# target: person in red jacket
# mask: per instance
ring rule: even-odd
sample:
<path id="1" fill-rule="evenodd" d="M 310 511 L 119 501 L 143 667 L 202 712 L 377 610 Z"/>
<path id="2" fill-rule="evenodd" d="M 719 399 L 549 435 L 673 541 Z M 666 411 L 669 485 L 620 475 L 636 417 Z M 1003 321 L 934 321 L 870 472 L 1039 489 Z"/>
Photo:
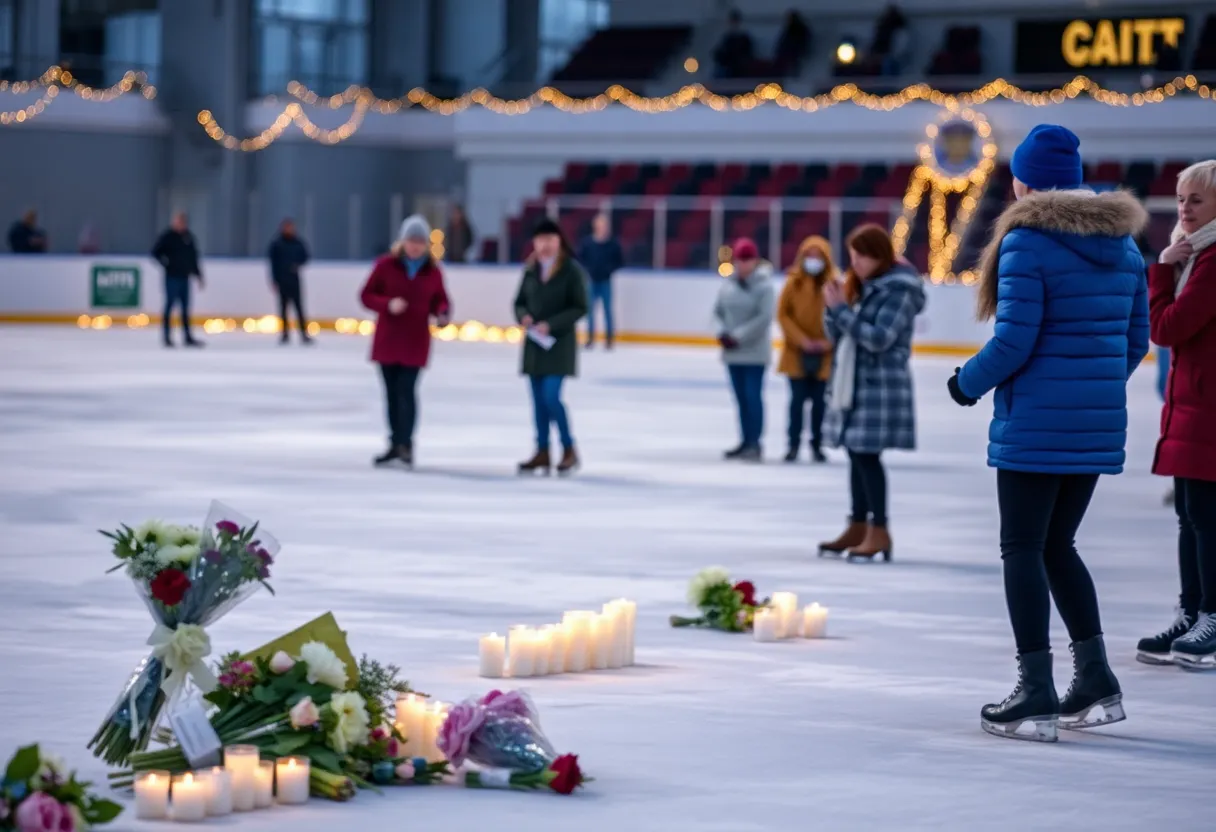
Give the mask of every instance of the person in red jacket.
<path id="1" fill-rule="evenodd" d="M 1147 663 L 1216 668 L 1216 161 L 1204 161 L 1179 173 L 1177 191 L 1179 221 L 1167 246 L 1149 272 L 1152 341 L 1171 350 L 1171 361 L 1153 473 L 1175 478 L 1175 507 L 1180 523 L 1178 550 L 1181 581 L 1180 605 L 1174 624 L 1162 633 L 1139 641 L 1137 658 Z"/>
<path id="2" fill-rule="evenodd" d="M 414 214 L 405 220 L 391 252 L 377 261 L 361 293 L 361 304 L 378 314 L 371 350 L 371 360 L 379 364 L 384 381 L 390 438 L 389 450 L 374 460 L 376 466 L 413 466 L 413 437 L 417 416 L 416 386 L 420 372 L 428 363 L 431 343 L 431 318 L 444 327 L 451 319 L 451 305 L 445 289 L 442 272 L 430 253 L 431 228 L 423 217 Z"/>

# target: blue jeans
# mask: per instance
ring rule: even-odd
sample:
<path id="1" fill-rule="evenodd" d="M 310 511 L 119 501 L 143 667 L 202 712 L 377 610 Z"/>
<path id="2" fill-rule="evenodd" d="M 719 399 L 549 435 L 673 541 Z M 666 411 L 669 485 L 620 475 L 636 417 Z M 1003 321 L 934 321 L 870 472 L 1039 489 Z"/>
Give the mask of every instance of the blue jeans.
<path id="1" fill-rule="evenodd" d="M 1168 377 L 1170 366 L 1171 357 L 1169 349 L 1158 346 L 1157 351 L 1158 374 L 1157 383 L 1157 387 L 1160 397 L 1164 401 L 1166 394 Z"/>
<path id="2" fill-rule="evenodd" d="M 612 345 L 614 338 L 614 329 L 612 299 L 612 285 L 611 280 L 596 281 L 592 280 L 589 287 L 590 304 L 587 320 L 589 343 L 594 343 L 596 332 L 596 323 L 595 312 L 597 304 L 602 306 L 605 325 L 606 343 Z"/>
<path id="3" fill-rule="evenodd" d="M 765 365 L 728 365 L 729 376 L 737 404 L 743 447 L 759 447 L 764 425 L 763 392 Z"/>
<path id="4" fill-rule="evenodd" d="M 165 299 L 162 324 L 164 341 L 168 344 L 171 340 L 171 319 L 174 307 L 179 307 L 182 327 L 186 342 L 191 342 L 193 338 L 190 332 L 190 277 L 165 276 L 164 291 Z"/>
<path id="5" fill-rule="evenodd" d="M 531 376 L 530 379 L 535 421 L 537 450 L 548 450 L 551 424 L 556 423 L 563 449 L 572 449 L 574 445 L 565 408 L 561 400 L 561 391 L 564 377 L 556 375 Z"/>

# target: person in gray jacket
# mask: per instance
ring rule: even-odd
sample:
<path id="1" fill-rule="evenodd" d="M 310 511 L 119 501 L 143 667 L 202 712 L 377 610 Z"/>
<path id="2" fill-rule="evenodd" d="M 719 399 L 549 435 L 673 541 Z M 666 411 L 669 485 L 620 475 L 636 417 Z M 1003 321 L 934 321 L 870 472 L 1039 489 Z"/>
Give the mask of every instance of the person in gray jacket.
<path id="1" fill-rule="evenodd" d="M 775 307 L 775 292 L 772 280 L 772 265 L 760 259 L 756 243 L 748 238 L 739 238 L 732 247 L 734 273 L 721 286 L 714 308 L 714 323 L 737 404 L 741 433 L 740 445 L 725 453 L 725 458 L 756 462 L 762 461 L 761 439 L 764 425 L 763 396 L 764 377 L 772 352 L 771 330 Z"/>

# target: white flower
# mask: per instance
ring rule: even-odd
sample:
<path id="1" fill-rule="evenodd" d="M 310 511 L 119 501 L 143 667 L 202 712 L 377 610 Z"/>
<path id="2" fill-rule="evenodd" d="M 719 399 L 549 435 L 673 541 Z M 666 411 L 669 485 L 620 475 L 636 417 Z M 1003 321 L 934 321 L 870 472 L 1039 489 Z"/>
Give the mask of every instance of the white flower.
<path id="1" fill-rule="evenodd" d="M 166 532 L 169 526 L 164 521 L 156 519 L 149 519 L 134 529 L 134 536 L 137 541 L 144 544 L 151 543 L 162 543 L 167 542 L 166 537 Z"/>
<path id="2" fill-rule="evenodd" d="M 346 754 L 352 746 L 366 745 L 369 735 L 370 719 L 364 698 L 356 692 L 335 693 L 328 704 L 336 719 L 336 723 L 329 735 L 330 746 L 339 754 Z"/>
<path id="3" fill-rule="evenodd" d="M 304 662 L 308 667 L 307 679 L 310 684 L 320 683 L 328 685 L 338 690 L 345 689 L 348 679 L 347 669 L 343 661 L 327 646 L 319 642 L 308 642 L 300 649 L 299 660 Z"/>
<path id="4" fill-rule="evenodd" d="M 305 697 L 292 708 L 289 713 L 292 728 L 298 730 L 316 725 L 320 718 L 319 710 L 310 697 Z"/>
<path id="5" fill-rule="evenodd" d="M 164 567 L 175 566 L 187 566 L 195 561 L 202 554 L 198 545 L 166 545 L 156 549 L 156 559 L 158 564 Z"/>
<path id="6" fill-rule="evenodd" d="M 197 547 L 201 541 L 201 533 L 198 528 L 191 526 L 181 526 L 174 528 L 177 544 L 183 546 L 193 546 Z"/>
<path id="7" fill-rule="evenodd" d="M 280 675 L 289 672 L 296 663 L 288 654 L 283 651 L 279 651 L 274 654 L 269 663 L 271 671 Z"/>
<path id="8" fill-rule="evenodd" d="M 690 604 L 695 607 L 700 607 L 704 600 L 706 593 L 711 587 L 721 584 L 730 584 L 730 576 L 726 569 L 719 567 L 710 567 L 699 572 L 691 581 L 689 585 L 687 597 Z"/>
<path id="9" fill-rule="evenodd" d="M 181 624 L 174 630 L 168 643 L 154 651 L 154 655 L 160 655 L 166 668 L 176 672 L 186 672 L 193 664 L 209 655 L 211 650 L 210 639 L 203 627 L 190 624 Z"/>
<path id="10" fill-rule="evenodd" d="M 39 790 L 47 786 L 64 783 L 68 778 L 67 768 L 62 758 L 40 749 L 40 765 L 34 779 L 34 787 Z"/>

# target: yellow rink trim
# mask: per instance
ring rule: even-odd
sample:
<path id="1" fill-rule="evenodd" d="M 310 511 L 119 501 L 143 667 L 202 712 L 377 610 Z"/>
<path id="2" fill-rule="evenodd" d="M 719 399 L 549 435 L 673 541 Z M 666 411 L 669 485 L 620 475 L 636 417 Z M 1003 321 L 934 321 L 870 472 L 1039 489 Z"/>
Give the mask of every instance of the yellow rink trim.
<path id="1" fill-rule="evenodd" d="M 650 345 L 691 346 L 713 347 L 718 345 L 717 339 L 707 336 L 630 332 L 616 334 L 617 342 Z M 100 315 L 37 313 L 0 313 L 0 324 L 42 324 L 75 325 L 84 328 L 91 328 L 81 320 L 104 317 Z M 916 343 L 912 349 L 918 355 L 969 357 L 978 351 L 975 345 L 940 343 Z M 133 326 L 127 323 L 127 318 L 131 316 L 120 313 L 111 317 L 111 324 L 104 328 L 116 327 L 145 328 L 162 322 L 159 315 L 142 315 L 140 323 Z M 324 330 L 336 330 L 338 321 L 353 320 L 352 319 L 320 319 L 313 321 Z M 203 323 L 215 317 L 192 317 L 192 324 L 202 327 Z M 233 318 L 239 322 L 249 319 L 241 316 Z M 780 347 L 781 341 L 774 341 L 774 347 Z"/>

